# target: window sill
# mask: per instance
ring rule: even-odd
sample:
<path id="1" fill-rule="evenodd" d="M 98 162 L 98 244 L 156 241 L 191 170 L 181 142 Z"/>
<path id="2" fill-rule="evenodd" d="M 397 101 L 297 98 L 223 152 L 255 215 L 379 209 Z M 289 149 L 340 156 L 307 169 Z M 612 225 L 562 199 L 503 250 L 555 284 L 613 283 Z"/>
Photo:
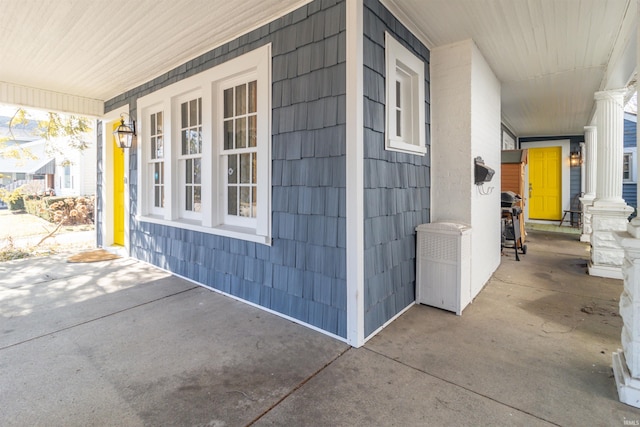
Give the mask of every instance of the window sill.
<path id="1" fill-rule="evenodd" d="M 389 151 L 393 151 L 416 155 L 425 156 L 427 152 L 427 148 L 424 146 L 420 146 L 412 144 L 407 143 L 403 141 L 393 140 L 388 139 L 385 145 L 385 149 Z"/>
<path id="2" fill-rule="evenodd" d="M 268 236 L 257 235 L 255 229 L 243 227 L 227 225 L 222 224 L 212 227 L 201 226 L 198 221 L 180 219 L 178 220 L 167 220 L 158 216 L 137 216 L 136 218 L 141 222 L 151 223 L 190 230 L 214 235 L 226 237 L 258 243 L 271 246 L 271 238 Z"/>

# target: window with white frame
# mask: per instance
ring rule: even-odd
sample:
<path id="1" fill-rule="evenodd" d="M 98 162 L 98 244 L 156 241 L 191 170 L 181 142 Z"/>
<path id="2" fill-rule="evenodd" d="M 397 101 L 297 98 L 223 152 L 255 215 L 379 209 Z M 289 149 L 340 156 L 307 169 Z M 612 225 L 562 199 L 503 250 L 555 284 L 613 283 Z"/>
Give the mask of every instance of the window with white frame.
<path id="1" fill-rule="evenodd" d="M 223 126 L 224 130 L 222 155 L 224 191 L 226 195 L 223 199 L 226 205 L 224 210 L 225 222 L 231 224 L 255 226 L 258 199 L 257 172 L 257 104 L 257 80 L 245 82 L 233 82 L 231 87 L 223 88 Z"/>
<path id="2" fill-rule="evenodd" d="M 193 213 L 197 214 L 201 212 L 202 194 L 202 98 L 198 97 L 181 103 L 180 108 L 180 131 L 181 149 L 178 158 L 179 168 L 181 177 L 180 184 L 180 191 L 183 195 L 182 197 L 181 215 L 187 218 L 197 218 Z"/>
<path id="3" fill-rule="evenodd" d="M 149 166 L 148 168 L 151 174 L 152 200 L 152 206 L 151 210 L 159 213 L 164 206 L 164 153 L 163 122 L 163 111 L 158 111 L 149 115 L 150 137 Z"/>
<path id="4" fill-rule="evenodd" d="M 73 177 L 71 171 L 71 166 L 69 163 L 65 163 L 62 168 L 63 172 L 61 178 L 61 188 L 66 189 L 72 189 L 73 187 Z"/>
<path id="5" fill-rule="evenodd" d="M 635 158 L 636 152 L 636 147 L 629 147 L 624 149 L 623 160 L 623 182 L 628 183 L 633 183 L 637 182 L 637 171 Z"/>
<path id="6" fill-rule="evenodd" d="M 140 132 L 143 143 L 139 144 L 142 162 L 138 190 L 141 201 L 138 214 L 141 220 L 270 244 L 271 222 L 271 162 L 265 160 L 271 158 L 270 106 L 271 80 L 271 46 L 267 45 L 206 71 L 173 84 L 138 100 L 139 122 L 146 125 Z"/>
<path id="7" fill-rule="evenodd" d="M 386 128 L 385 149 L 422 155 L 426 154 L 425 117 L 424 62 L 393 38 L 389 33 L 385 33 L 386 87 Z"/>

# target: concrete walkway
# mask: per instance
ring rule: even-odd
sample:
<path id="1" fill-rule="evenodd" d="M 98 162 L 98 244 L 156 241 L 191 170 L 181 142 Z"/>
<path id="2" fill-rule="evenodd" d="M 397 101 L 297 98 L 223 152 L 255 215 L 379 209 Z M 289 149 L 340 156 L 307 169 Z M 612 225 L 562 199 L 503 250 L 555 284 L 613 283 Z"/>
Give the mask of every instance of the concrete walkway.
<path id="1" fill-rule="evenodd" d="M 621 322 L 616 305 L 623 282 L 586 276 L 587 246 L 576 241 L 576 236 L 547 233 L 529 233 L 527 254 L 517 263 L 510 250 L 488 285 L 460 317 L 431 307 L 415 306 L 358 350 L 322 334 L 132 260 L 125 259 L 91 264 L 69 264 L 60 256 L 0 263 L 0 426 L 221 426 L 266 425 L 299 426 L 519 425 L 616 426 L 640 424 L 640 410 L 618 403 L 611 366 L 611 353 L 619 347 Z"/>

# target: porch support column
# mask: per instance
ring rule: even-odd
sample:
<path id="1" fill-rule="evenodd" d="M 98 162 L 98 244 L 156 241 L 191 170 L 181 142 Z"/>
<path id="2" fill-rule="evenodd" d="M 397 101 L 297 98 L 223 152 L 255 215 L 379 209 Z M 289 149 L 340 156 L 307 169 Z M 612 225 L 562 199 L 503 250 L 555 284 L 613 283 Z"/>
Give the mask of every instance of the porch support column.
<path id="1" fill-rule="evenodd" d="M 591 244 L 591 259 L 589 265 L 589 274 L 595 276 L 622 279 L 622 266 L 624 258 L 624 251 L 620 245 L 615 239 L 614 232 L 626 231 L 628 222 L 627 218 L 634 210 L 622 200 L 622 176 L 624 113 L 623 108 L 625 89 L 598 92 L 595 94 L 597 123 L 597 167 L 596 196 L 589 211 L 592 215 L 591 220 L 592 231 L 590 240 Z"/>
<path id="2" fill-rule="evenodd" d="M 626 232 L 616 233 L 616 239 L 625 252 L 624 271 L 624 285 L 619 304 L 620 314 L 623 320 L 621 337 L 622 348 L 612 354 L 612 363 L 614 375 L 620 401 L 635 407 L 640 407 L 640 239 Z M 629 224 L 630 232 L 638 232 L 638 225 Z"/>
<path id="3" fill-rule="evenodd" d="M 591 222 L 591 214 L 588 209 L 593 205 L 595 197 L 597 158 L 597 130 L 595 126 L 584 126 L 585 136 L 585 147 L 584 164 L 585 182 L 584 195 L 580 198 L 583 220 L 582 218 L 583 230 L 579 241 L 586 242 L 590 242 L 592 229 Z"/>

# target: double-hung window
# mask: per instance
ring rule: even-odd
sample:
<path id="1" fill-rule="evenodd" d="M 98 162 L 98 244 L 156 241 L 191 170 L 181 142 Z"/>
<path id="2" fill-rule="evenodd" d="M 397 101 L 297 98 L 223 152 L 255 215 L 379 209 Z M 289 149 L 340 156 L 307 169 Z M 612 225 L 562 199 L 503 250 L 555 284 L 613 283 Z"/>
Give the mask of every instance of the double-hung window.
<path id="1" fill-rule="evenodd" d="M 237 225 L 245 225 L 255 227 L 256 223 L 258 199 L 257 170 L 258 159 L 257 146 L 257 80 L 252 80 L 247 82 L 234 82 L 233 86 L 223 89 L 223 137 L 222 156 L 224 191 L 225 195 L 223 199 L 226 206 L 224 210 L 225 223 Z"/>
<path id="2" fill-rule="evenodd" d="M 269 244 L 271 240 L 271 130 L 271 46 L 267 45 L 203 72 L 175 83 L 138 100 L 139 123 L 142 123 L 140 151 L 140 181 L 138 185 L 140 220 Z"/>
<path id="3" fill-rule="evenodd" d="M 164 148 L 163 125 L 163 111 L 159 111 L 149 114 L 150 140 L 150 149 L 148 155 L 148 169 L 150 173 L 151 188 L 152 192 L 151 201 L 151 207 L 150 211 L 160 213 L 164 207 L 164 198 L 165 194 L 164 183 Z"/>
<path id="4" fill-rule="evenodd" d="M 180 138 L 181 144 L 180 153 L 178 157 L 179 169 L 181 177 L 180 184 L 180 192 L 182 196 L 181 216 L 185 218 L 194 219 L 198 218 L 201 211 L 202 197 L 202 98 L 198 97 L 180 103 Z"/>
<path id="5" fill-rule="evenodd" d="M 392 37 L 389 33 L 385 33 L 386 89 L 386 127 L 385 148 L 389 150 L 422 155 L 426 154 L 425 122 L 425 95 L 424 82 L 425 78 L 424 67 L 425 63 Z"/>

